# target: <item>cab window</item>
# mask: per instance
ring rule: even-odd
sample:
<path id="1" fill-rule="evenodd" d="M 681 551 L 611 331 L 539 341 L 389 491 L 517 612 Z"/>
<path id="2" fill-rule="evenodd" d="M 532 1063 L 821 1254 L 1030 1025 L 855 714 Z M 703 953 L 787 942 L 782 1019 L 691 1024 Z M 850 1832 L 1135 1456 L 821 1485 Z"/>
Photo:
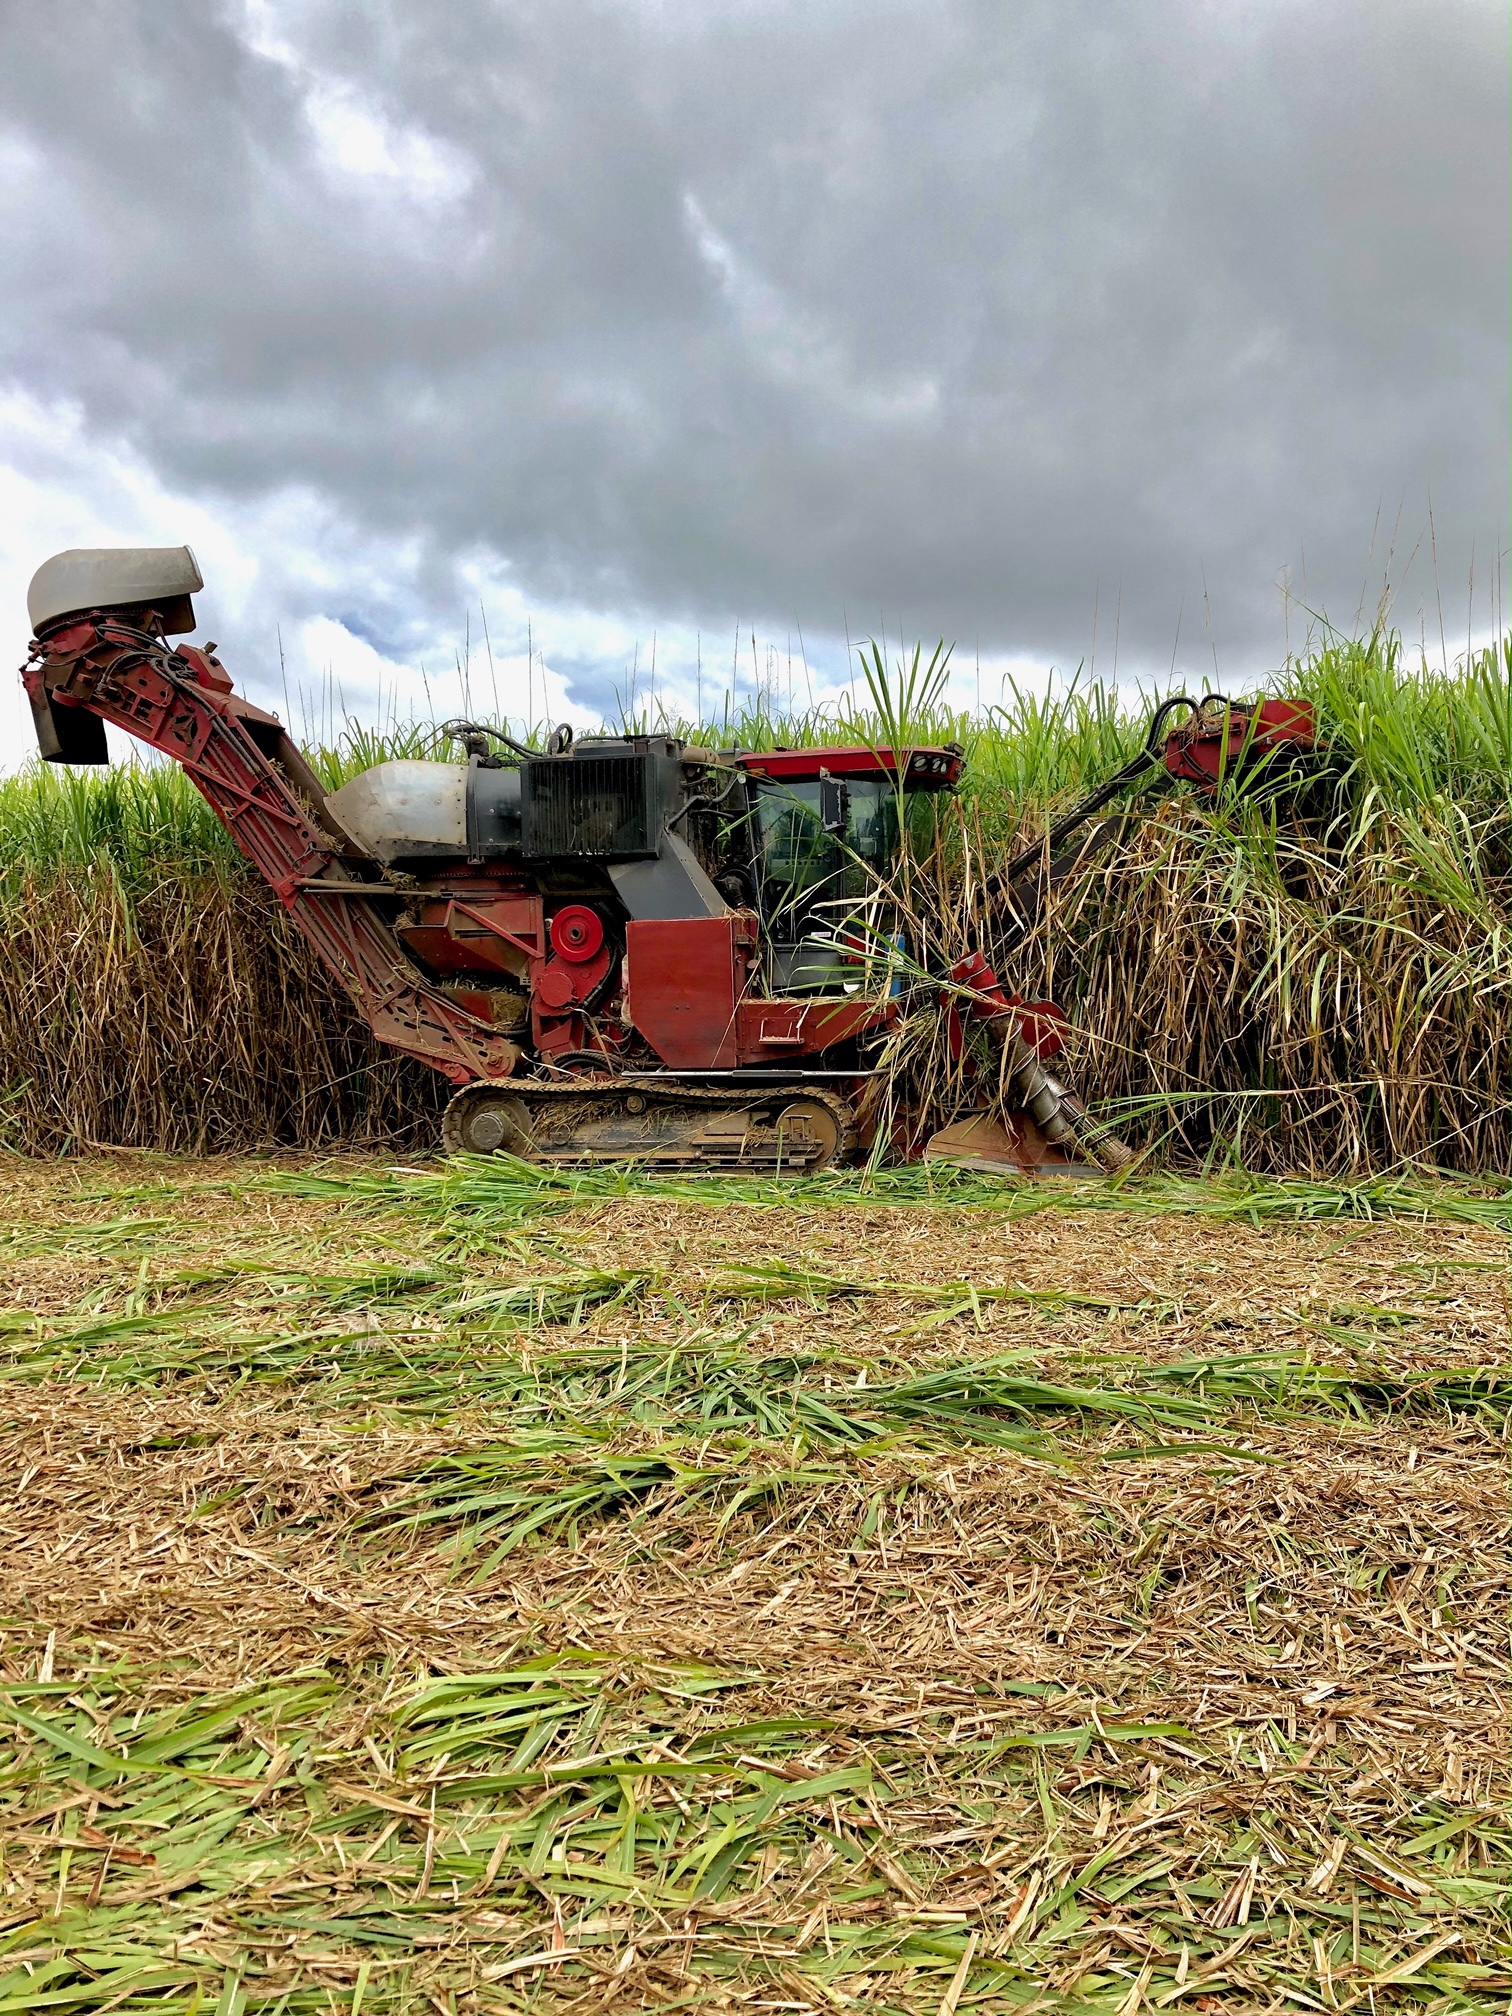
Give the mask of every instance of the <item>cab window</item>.
<path id="1" fill-rule="evenodd" d="M 863 778 L 849 783 L 849 819 L 844 836 L 827 833 L 821 824 L 819 781 L 763 782 L 756 792 L 763 912 L 778 937 L 796 937 L 822 919 L 814 915 L 820 905 L 866 896 L 873 886 L 872 875 L 887 875 L 898 845 L 898 799 L 895 785 L 886 778 Z"/>

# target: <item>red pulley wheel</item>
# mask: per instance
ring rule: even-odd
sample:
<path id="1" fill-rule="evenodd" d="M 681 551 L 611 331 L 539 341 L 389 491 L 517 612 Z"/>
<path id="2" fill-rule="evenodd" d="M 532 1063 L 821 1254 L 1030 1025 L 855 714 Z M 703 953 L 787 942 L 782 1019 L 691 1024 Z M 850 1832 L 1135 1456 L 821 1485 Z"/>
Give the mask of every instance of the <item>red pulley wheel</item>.
<path id="1" fill-rule="evenodd" d="M 586 962 L 595 956 L 603 945 L 604 931 L 600 916 L 591 908 L 584 905 L 568 905 L 558 910 L 551 920 L 550 937 L 553 949 L 563 959 L 572 963 Z"/>

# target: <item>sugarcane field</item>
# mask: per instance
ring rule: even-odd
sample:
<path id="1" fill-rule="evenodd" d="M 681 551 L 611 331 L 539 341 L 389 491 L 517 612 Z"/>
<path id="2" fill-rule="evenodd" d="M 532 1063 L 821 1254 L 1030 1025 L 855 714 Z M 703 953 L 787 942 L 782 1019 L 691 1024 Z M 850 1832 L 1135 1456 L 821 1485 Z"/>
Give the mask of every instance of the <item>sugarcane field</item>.
<path id="1" fill-rule="evenodd" d="M 4 1411 L 0 2010 L 882 2010 L 1493 2010 L 1507 2001 L 1507 643 L 1436 673 L 1387 632 L 1291 660 L 1264 696 L 1168 696 L 1142 714 L 1097 686 L 975 720 L 944 706 L 943 654 L 871 655 L 854 712 L 624 722 L 595 738 L 454 719 L 298 748 L 163 611 L 193 557 L 71 553 L 26 671 L 43 761 L 2 780 Z M 102 764 L 110 720 L 164 759 Z"/>
<path id="2" fill-rule="evenodd" d="M 1496 0 L 232 0 L 7 0 L 0 22 L 0 724 L 0 2016 L 1505 2016 L 1512 2007 L 1512 539 L 1512 8 Z"/>

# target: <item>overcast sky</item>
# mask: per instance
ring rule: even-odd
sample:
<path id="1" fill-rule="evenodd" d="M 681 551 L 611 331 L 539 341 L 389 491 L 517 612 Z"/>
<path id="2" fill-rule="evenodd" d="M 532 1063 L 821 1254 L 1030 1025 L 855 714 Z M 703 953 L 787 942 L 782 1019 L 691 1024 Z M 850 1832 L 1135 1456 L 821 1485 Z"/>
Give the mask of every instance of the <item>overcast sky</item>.
<path id="1" fill-rule="evenodd" d="M 455 655 L 470 640 L 474 703 L 520 716 L 533 708 L 586 720 L 653 689 L 674 706 L 718 702 L 737 669 L 803 701 L 844 679 L 847 634 L 955 639 L 958 698 L 996 700 L 1005 671 L 1036 678 L 1095 655 L 1100 675 L 1247 679 L 1276 664 L 1313 608 L 1348 630 L 1391 578 L 1403 627 L 1451 655 L 1489 625 L 1508 520 L 1508 24 L 1504 0 L 978 0 L 407 0 L 232 0 L 5 0 L 0 30 L 0 630 L 20 660 L 26 579 L 66 545 L 191 542 L 207 577 L 202 624 L 255 696 L 329 690 L 354 710 L 456 711 Z M 0 716 L 0 763 L 22 753 L 19 708 Z"/>

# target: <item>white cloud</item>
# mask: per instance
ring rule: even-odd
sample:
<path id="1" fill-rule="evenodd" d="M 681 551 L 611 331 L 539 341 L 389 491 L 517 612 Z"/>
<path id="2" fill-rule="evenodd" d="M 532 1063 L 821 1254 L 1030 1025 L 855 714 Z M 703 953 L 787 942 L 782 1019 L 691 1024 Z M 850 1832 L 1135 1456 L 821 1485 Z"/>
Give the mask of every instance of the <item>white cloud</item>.
<path id="1" fill-rule="evenodd" d="M 214 636 L 239 687 L 312 739 L 330 738 L 348 717 L 372 728 L 391 720 L 441 720 L 464 713 L 540 725 L 569 721 L 579 730 L 637 712 L 688 718 L 748 702 L 760 688 L 780 704 L 836 701 L 846 688 L 830 640 L 820 640 L 820 665 L 804 670 L 802 645 L 740 639 L 715 641 L 686 623 L 658 626 L 627 614 L 531 600 L 496 557 L 481 553 L 457 566 L 449 620 L 437 622 L 422 578 L 426 554 L 417 539 L 364 533 L 309 490 L 286 488 L 254 502 L 206 499 L 169 488 L 127 441 L 94 436 L 79 406 L 11 392 L 0 397 L 0 649 L 19 667 L 27 643 L 26 587 L 35 568 L 52 553 L 75 546 L 190 544 L 207 583 L 196 604 L 201 636 Z M 18 679 L 9 683 L 0 717 L 0 770 L 14 769 L 34 751 L 31 716 Z M 368 630 L 402 636 L 402 647 L 375 643 Z M 126 744 L 110 731 L 117 755 Z"/>
<path id="2" fill-rule="evenodd" d="M 388 204 L 398 197 L 429 208 L 465 197 L 476 176 L 464 153 L 421 130 L 388 120 L 349 86 L 338 81 L 318 80 L 308 85 L 304 108 L 314 131 L 322 164 L 331 172 L 369 185 L 373 201 Z"/>

